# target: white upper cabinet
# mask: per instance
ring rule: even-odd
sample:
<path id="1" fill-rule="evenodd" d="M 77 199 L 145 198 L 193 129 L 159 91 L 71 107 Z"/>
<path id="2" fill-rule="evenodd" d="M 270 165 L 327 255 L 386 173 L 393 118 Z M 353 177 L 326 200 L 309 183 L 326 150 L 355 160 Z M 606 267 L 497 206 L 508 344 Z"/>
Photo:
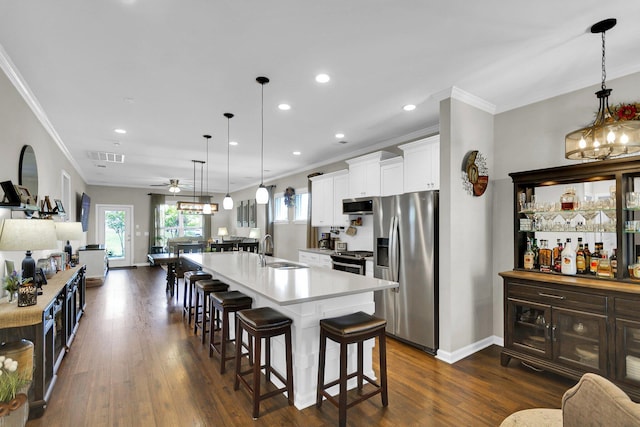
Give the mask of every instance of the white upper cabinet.
<path id="1" fill-rule="evenodd" d="M 351 197 L 380 196 L 381 192 L 380 185 L 380 161 L 397 156 L 392 153 L 384 151 L 380 151 L 345 161 L 349 164 L 349 193 Z"/>
<path id="2" fill-rule="evenodd" d="M 380 178 L 381 196 L 386 196 L 402 194 L 404 191 L 403 179 L 404 181 L 403 162 L 403 158 L 400 156 L 392 158 L 380 162 Z"/>
<path id="3" fill-rule="evenodd" d="M 342 199 L 347 198 L 346 194 L 348 170 L 344 170 L 322 175 L 311 178 L 312 184 L 312 208 L 311 225 L 317 227 L 342 226 L 348 223 L 348 216 L 342 215 Z"/>
<path id="4" fill-rule="evenodd" d="M 424 139 L 401 145 L 398 147 L 404 151 L 404 193 L 419 191 L 439 189 L 440 179 L 440 152 L 439 148 L 440 140 L 440 135 L 436 135 Z"/>

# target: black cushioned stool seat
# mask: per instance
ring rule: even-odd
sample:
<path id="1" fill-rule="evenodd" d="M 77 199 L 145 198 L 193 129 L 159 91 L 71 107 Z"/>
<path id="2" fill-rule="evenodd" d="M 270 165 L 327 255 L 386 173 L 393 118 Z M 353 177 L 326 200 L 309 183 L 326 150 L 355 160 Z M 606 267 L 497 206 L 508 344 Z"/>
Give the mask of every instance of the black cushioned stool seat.
<path id="1" fill-rule="evenodd" d="M 209 357 L 212 357 L 214 349 L 221 355 L 221 362 L 220 373 L 224 375 L 225 371 L 226 360 L 235 359 L 235 355 L 227 356 L 226 351 L 227 343 L 236 341 L 236 345 L 242 341 L 231 340 L 229 336 L 229 314 L 238 312 L 240 310 L 250 309 L 253 301 L 252 298 L 238 291 L 230 291 L 226 292 L 215 292 L 211 294 L 209 311 L 211 319 L 215 318 L 215 322 L 219 325 L 221 320 L 221 328 L 211 328 L 209 347 Z M 215 331 L 220 331 L 220 340 L 215 342 Z"/>
<path id="2" fill-rule="evenodd" d="M 191 324 L 191 318 L 193 311 L 193 297 L 195 282 L 199 280 L 206 279 L 211 279 L 212 275 L 203 271 L 199 270 L 195 270 L 191 271 L 186 271 L 184 274 L 184 285 L 183 308 L 183 319 L 186 315 L 188 318 L 188 324 Z"/>
<path id="3" fill-rule="evenodd" d="M 236 361 L 234 390 L 238 389 L 241 381 L 252 394 L 253 406 L 253 411 L 252 415 L 254 419 L 258 419 L 260 401 L 277 395 L 286 391 L 289 405 L 293 405 L 294 401 L 293 386 L 293 370 L 291 329 L 292 319 L 269 307 L 254 308 L 237 312 L 236 339 L 242 341 L 243 331 L 248 332 L 250 344 L 253 339 L 253 367 L 242 372 L 241 366 L 242 346 L 236 345 Z M 286 380 L 281 374 L 271 367 L 271 355 L 270 338 L 285 334 Z M 266 381 L 269 382 L 271 373 L 286 386 L 265 393 L 261 395 L 260 390 L 261 370 L 264 369 Z M 265 364 L 261 366 L 261 339 L 265 337 Z M 251 384 L 243 377 L 252 373 L 252 380 Z"/>
<path id="4" fill-rule="evenodd" d="M 214 292 L 222 292 L 227 291 L 229 286 L 225 283 L 216 279 L 204 279 L 195 281 L 195 293 L 194 316 L 194 335 L 197 335 L 197 329 L 202 327 L 202 345 L 205 345 L 205 338 L 207 330 L 207 325 L 209 317 L 209 295 Z M 200 311 L 200 296 L 202 296 L 202 311 Z"/>
<path id="5" fill-rule="evenodd" d="M 382 405 L 386 407 L 388 403 L 386 361 L 386 337 L 385 332 L 386 320 L 361 312 L 328 319 L 320 320 L 320 355 L 318 371 L 317 393 L 316 406 L 320 408 L 324 397 L 339 408 L 339 426 L 346 426 L 347 409 L 379 393 L 382 398 Z M 363 374 L 363 342 L 374 337 L 378 337 L 380 368 L 380 384 Z M 326 339 L 330 339 L 340 345 L 340 373 L 338 379 L 328 383 L 324 382 L 326 347 Z M 360 396 L 352 402 L 347 403 L 347 383 L 349 379 L 357 376 L 357 385 L 359 393 L 362 393 L 363 385 L 363 380 L 374 386 L 374 390 Z M 347 356 L 348 344 L 357 343 L 357 370 L 350 375 L 347 371 Z M 334 397 L 325 390 L 339 383 L 339 395 Z"/>

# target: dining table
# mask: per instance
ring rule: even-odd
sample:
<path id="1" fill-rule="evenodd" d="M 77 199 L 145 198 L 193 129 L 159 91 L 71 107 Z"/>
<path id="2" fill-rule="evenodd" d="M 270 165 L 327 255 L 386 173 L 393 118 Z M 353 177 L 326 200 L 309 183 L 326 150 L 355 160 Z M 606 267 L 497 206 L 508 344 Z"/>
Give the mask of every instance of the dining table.
<path id="1" fill-rule="evenodd" d="M 169 292 L 172 297 L 174 296 L 177 285 L 176 269 L 180 259 L 180 255 L 177 253 L 151 253 L 146 255 L 151 266 L 166 266 L 166 292 Z"/>

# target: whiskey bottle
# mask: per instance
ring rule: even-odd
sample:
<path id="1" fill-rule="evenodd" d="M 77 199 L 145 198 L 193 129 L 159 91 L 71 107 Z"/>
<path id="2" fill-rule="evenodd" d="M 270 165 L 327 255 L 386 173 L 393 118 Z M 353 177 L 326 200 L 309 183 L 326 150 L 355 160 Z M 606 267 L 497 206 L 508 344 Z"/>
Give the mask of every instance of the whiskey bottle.
<path id="1" fill-rule="evenodd" d="M 541 246 L 539 250 L 539 260 L 540 268 L 539 266 L 541 272 L 551 272 L 552 264 L 553 264 L 552 251 L 548 246 L 548 240 L 541 240 Z"/>
<path id="2" fill-rule="evenodd" d="M 611 274 L 614 279 L 617 275 L 617 255 L 616 248 L 614 248 L 612 254 L 610 258 Z"/>
<path id="3" fill-rule="evenodd" d="M 571 243 L 571 239 L 567 238 L 565 247 L 562 252 L 561 273 L 567 275 L 575 275 L 577 271 L 576 264 L 576 252 L 573 247 Z"/>
<path id="4" fill-rule="evenodd" d="M 591 254 L 591 253 L 588 247 L 588 243 L 585 243 L 584 246 L 585 266 L 585 274 L 587 274 L 590 272 Z"/>
<path id="5" fill-rule="evenodd" d="M 533 270 L 534 266 L 534 254 L 532 250 L 531 243 L 531 242 L 527 237 L 527 246 L 526 250 L 524 254 L 524 269 L 531 270 Z"/>
<path id="6" fill-rule="evenodd" d="M 601 242 L 596 242 L 595 245 L 595 249 L 593 253 L 591 254 L 590 267 L 590 274 L 592 275 L 596 275 L 597 273 L 598 265 L 601 258 L 601 252 L 603 248 L 603 243 Z"/>
<path id="7" fill-rule="evenodd" d="M 586 261 L 582 239 L 580 236 L 578 239 L 578 249 L 576 253 L 576 272 L 579 274 L 583 274 L 587 271 L 586 266 Z"/>
<path id="8" fill-rule="evenodd" d="M 534 269 L 539 269 L 539 249 L 536 238 L 533 238 L 531 248 L 534 254 Z"/>
<path id="9" fill-rule="evenodd" d="M 558 242 L 558 246 L 559 247 L 555 248 L 554 252 L 557 252 L 557 256 L 554 257 L 553 271 L 556 272 L 561 273 L 562 271 L 562 259 L 563 245 L 561 241 Z"/>

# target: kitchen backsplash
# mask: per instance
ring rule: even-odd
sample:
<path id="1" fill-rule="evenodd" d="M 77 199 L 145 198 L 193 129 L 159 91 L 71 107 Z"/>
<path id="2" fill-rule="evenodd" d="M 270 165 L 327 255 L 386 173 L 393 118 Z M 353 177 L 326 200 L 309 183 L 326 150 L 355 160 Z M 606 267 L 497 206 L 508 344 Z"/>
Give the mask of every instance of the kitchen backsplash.
<path id="1" fill-rule="evenodd" d="M 341 228 L 339 234 L 332 234 L 332 237 L 336 237 L 341 241 L 347 243 L 347 250 L 366 250 L 373 251 L 373 215 L 364 215 L 360 216 L 352 216 L 351 219 L 362 218 L 362 226 L 353 226 L 356 230 L 356 234 L 350 237 L 346 232 L 348 227 Z M 318 236 L 322 233 L 330 232 L 331 228 L 329 227 L 318 227 Z"/>

